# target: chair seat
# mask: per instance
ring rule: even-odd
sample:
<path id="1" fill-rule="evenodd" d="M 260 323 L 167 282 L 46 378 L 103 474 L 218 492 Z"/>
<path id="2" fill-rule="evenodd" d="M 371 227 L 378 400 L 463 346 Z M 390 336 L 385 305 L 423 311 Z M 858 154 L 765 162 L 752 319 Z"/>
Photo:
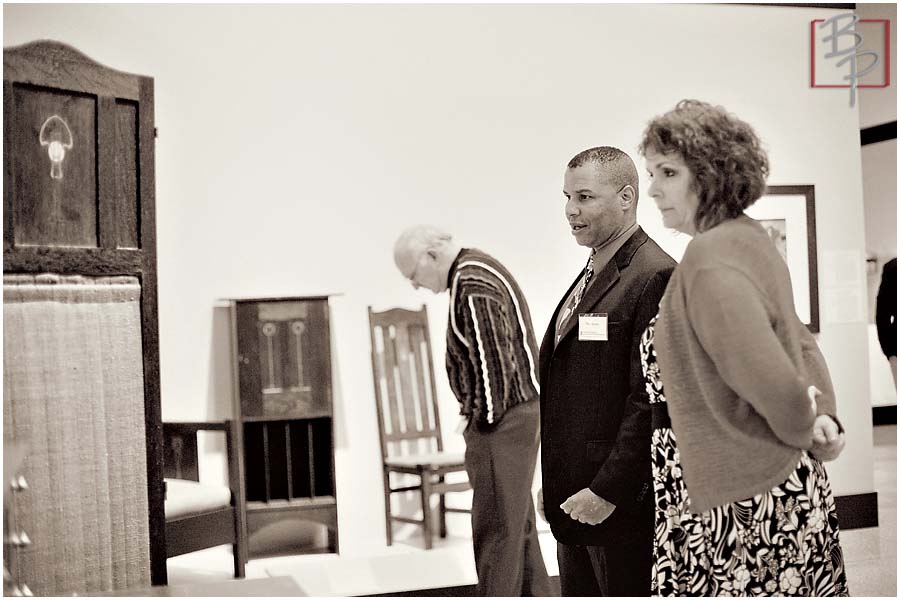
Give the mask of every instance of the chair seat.
<path id="1" fill-rule="evenodd" d="M 222 508 L 229 507 L 231 502 L 231 491 L 227 486 L 206 484 L 188 480 L 166 478 L 165 518 L 171 519 L 205 512 Z"/>
<path id="2" fill-rule="evenodd" d="M 464 453 L 458 452 L 437 452 L 433 453 L 416 454 L 405 456 L 390 457 L 384 461 L 387 466 L 408 467 L 414 467 L 418 465 L 428 465 L 432 467 L 438 467 L 455 466 L 464 467 Z"/>

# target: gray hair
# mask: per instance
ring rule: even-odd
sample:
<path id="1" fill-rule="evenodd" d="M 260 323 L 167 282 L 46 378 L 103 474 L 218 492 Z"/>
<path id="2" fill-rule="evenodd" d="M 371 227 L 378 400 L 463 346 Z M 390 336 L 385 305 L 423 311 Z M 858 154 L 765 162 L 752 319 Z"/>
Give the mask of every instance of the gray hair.
<path id="1" fill-rule="evenodd" d="M 405 255 L 419 255 L 452 240 L 452 235 L 431 225 L 415 225 L 404 230 L 398 237 L 394 245 L 394 260 L 399 268 Z"/>

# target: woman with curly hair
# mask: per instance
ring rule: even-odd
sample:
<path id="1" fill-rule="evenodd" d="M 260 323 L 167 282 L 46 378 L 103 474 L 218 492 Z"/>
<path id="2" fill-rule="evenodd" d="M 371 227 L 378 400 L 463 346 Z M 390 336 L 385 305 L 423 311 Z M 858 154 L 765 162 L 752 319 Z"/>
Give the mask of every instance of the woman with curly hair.
<path id="1" fill-rule="evenodd" d="M 656 511 L 652 589 L 655 595 L 750 596 L 761 595 L 848 596 L 833 495 L 822 461 L 835 459 L 845 444 L 830 377 L 815 340 L 796 315 L 787 266 L 762 226 L 743 212 L 764 193 L 769 164 L 753 128 L 719 107 L 688 99 L 648 124 L 640 146 L 652 183 L 649 191 L 662 215 L 665 226 L 693 237 L 660 302 L 659 314 L 646 331 L 640 348 L 653 415 L 652 453 Z"/>

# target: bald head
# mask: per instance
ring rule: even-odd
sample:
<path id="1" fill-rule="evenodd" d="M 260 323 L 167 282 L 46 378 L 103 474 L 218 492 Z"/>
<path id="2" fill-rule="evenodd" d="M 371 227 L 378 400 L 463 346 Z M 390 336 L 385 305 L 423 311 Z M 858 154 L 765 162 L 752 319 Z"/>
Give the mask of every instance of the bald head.
<path id="1" fill-rule="evenodd" d="M 637 204 L 639 180 L 636 167 L 629 155 L 615 147 L 602 146 L 585 150 L 579 153 L 569 161 L 567 167 L 571 169 L 587 165 L 593 165 L 597 170 L 602 180 L 613 185 L 617 190 L 630 185 L 634 191 L 634 208 Z"/>
<path id="2" fill-rule="evenodd" d="M 451 234 L 429 225 L 417 225 L 405 229 L 398 237 L 394 245 L 394 262 L 400 272 L 405 278 L 410 279 L 415 288 L 426 287 L 437 294 L 447 288 L 446 282 L 450 267 L 461 249 L 453 240 Z"/>
<path id="3" fill-rule="evenodd" d="M 402 274 L 407 277 L 412 273 L 415 264 L 424 252 L 437 247 L 444 243 L 452 240 L 452 236 L 448 233 L 429 225 L 417 225 L 405 229 L 398 237 L 394 245 L 394 260 L 395 264 Z"/>

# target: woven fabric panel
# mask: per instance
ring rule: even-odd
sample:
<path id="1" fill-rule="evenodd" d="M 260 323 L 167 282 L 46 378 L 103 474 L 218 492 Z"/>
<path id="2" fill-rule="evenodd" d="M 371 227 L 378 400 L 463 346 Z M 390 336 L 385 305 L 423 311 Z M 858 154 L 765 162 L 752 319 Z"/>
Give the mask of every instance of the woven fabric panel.
<path id="1" fill-rule="evenodd" d="M 4 276 L 4 439 L 27 444 L 28 453 L 22 470 L 30 489 L 12 495 L 17 528 L 26 531 L 33 544 L 17 554 L 14 576 L 39 595 L 81 594 L 150 585 L 146 450 L 144 415 L 139 282 L 133 277 L 90 278 L 79 276 Z"/>

